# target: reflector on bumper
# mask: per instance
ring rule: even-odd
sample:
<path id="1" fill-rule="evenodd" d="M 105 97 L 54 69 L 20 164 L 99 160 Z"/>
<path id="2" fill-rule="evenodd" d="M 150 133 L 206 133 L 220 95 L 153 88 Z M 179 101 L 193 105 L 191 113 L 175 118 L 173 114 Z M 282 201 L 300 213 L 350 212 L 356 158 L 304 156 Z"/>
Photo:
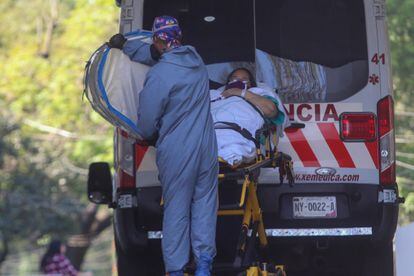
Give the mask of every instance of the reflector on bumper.
<path id="1" fill-rule="evenodd" d="M 310 236 L 308 237 L 317 236 L 367 236 L 372 235 L 372 227 L 355 227 L 351 228 L 323 228 L 289 229 L 265 229 L 267 237 L 295 237 L 300 236 L 305 237 Z M 148 231 L 148 239 L 162 239 L 162 231 Z"/>
<path id="2" fill-rule="evenodd" d="M 355 227 L 353 228 L 330 228 L 322 229 L 318 228 L 300 229 L 266 229 L 267 236 L 272 237 L 285 237 L 308 236 L 361 236 L 372 235 L 372 227 Z"/>

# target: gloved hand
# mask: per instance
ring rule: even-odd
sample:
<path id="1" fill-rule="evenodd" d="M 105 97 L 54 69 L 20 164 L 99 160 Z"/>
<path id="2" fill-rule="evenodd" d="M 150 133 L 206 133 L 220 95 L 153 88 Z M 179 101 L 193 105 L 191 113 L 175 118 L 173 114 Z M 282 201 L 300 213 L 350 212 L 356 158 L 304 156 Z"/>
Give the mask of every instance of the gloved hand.
<path id="1" fill-rule="evenodd" d="M 122 50 L 122 49 L 124 45 L 127 40 L 124 36 L 123 34 L 119 33 L 114 35 L 109 39 L 108 46 L 111 48 L 116 48 Z"/>

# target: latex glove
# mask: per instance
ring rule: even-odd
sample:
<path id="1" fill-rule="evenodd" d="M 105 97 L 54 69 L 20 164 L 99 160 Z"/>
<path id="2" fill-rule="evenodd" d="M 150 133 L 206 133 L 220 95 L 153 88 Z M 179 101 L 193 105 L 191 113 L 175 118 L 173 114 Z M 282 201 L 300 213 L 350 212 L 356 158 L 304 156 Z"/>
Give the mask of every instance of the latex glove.
<path id="1" fill-rule="evenodd" d="M 119 33 L 114 35 L 109 39 L 108 46 L 111 48 L 116 48 L 122 50 L 122 49 L 124 45 L 127 40 L 124 36 L 124 35 Z"/>

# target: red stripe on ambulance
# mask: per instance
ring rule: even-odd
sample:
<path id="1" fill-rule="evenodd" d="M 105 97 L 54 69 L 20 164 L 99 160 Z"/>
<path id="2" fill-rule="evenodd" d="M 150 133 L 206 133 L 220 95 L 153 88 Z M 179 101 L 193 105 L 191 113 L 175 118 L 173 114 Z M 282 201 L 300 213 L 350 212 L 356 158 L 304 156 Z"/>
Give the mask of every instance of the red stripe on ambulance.
<path id="1" fill-rule="evenodd" d="M 144 146 L 137 144 L 135 146 L 135 167 L 137 170 L 140 166 L 149 147 L 148 146 Z"/>
<path id="2" fill-rule="evenodd" d="M 365 144 L 371 157 L 374 164 L 377 169 L 379 168 L 378 151 L 378 142 L 376 141 L 372 141 L 374 142 L 365 142 Z"/>
<path id="3" fill-rule="evenodd" d="M 339 134 L 336 128 L 334 123 L 317 123 L 318 127 L 322 134 L 331 151 L 338 163 L 340 167 L 351 168 L 355 168 L 355 165 L 347 149 L 344 144 L 344 142 L 340 140 Z"/>
<path id="4" fill-rule="evenodd" d="M 286 135 L 291 143 L 293 148 L 299 157 L 305 167 L 319 167 L 321 166 L 311 147 L 305 137 L 302 131 L 303 130 L 298 129 L 300 130 L 286 131 Z"/>
<path id="5" fill-rule="evenodd" d="M 342 103 L 338 104 L 330 103 L 300 103 L 298 104 L 285 104 L 284 106 L 290 121 L 302 122 L 306 123 L 305 129 L 286 133 L 286 140 L 282 138 L 280 147 L 288 153 L 298 155 L 293 159 L 300 164 L 303 163 L 302 167 L 321 167 L 319 166 L 346 168 L 373 169 L 379 167 L 378 146 L 378 142 L 345 142 L 340 138 L 339 131 L 339 117 L 342 112 L 362 112 L 362 103 Z"/>

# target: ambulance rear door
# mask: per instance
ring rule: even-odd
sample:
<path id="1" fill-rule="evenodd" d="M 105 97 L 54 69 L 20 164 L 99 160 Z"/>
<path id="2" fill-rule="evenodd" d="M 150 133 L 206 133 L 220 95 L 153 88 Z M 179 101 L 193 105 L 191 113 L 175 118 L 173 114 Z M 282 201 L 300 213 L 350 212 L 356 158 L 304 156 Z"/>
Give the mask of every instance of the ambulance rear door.
<path id="1" fill-rule="evenodd" d="M 377 19 L 374 12 L 374 1 L 354 0 L 337 0 L 331 1 L 311 0 L 267 1 L 255 1 L 256 23 L 256 56 L 257 78 L 277 90 L 291 121 L 306 124 L 303 129 L 288 129 L 279 144 L 279 150 L 293 156 L 296 183 L 326 183 L 379 184 L 378 139 L 379 135 L 377 110 L 384 95 L 381 95 L 381 79 L 388 76 L 380 76 L 380 62 L 371 61 L 372 57 L 382 58 L 378 51 Z M 277 171 L 268 169 L 262 173 L 261 183 L 275 183 Z"/>

